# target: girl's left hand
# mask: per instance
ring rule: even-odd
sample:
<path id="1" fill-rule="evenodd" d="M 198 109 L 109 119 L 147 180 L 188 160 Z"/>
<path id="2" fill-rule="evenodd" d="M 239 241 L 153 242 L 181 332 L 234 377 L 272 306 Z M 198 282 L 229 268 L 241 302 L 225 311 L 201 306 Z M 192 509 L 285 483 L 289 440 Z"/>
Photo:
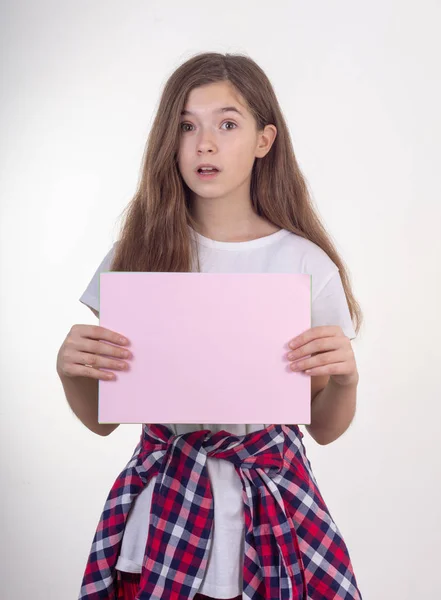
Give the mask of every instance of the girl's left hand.
<path id="1" fill-rule="evenodd" d="M 293 371 L 299 371 L 303 370 L 310 375 L 329 375 L 334 382 L 343 386 L 358 383 L 358 373 L 350 339 L 344 334 L 340 326 L 319 326 L 308 329 L 288 343 L 291 349 L 287 359 L 296 361 L 290 365 Z M 302 357 L 315 354 L 309 358 L 303 360 Z"/>

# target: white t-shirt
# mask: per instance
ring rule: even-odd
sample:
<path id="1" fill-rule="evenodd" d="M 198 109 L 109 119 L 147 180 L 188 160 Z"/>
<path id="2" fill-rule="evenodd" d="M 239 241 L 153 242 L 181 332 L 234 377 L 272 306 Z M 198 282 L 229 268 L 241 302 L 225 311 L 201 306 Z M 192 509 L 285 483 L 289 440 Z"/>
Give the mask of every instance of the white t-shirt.
<path id="1" fill-rule="evenodd" d="M 224 242 L 212 240 L 199 234 L 190 228 L 190 233 L 198 243 L 201 272 L 222 273 L 254 273 L 263 272 L 286 273 L 303 273 L 312 275 L 312 305 L 311 326 L 328 325 L 339 325 L 347 337 L 354 340 L 355 334 L 338 268 L 323 250 L 314 243 L 284 229 L 264 237 L 245 242 Z M 217 598 L 232 598 L 242 593 L 242 573 L 244 549 L 244 519 L 241 481 L 230 461 L 207 457 L 207 468 L 211 483 L 214 502 L 214 514 L 212 546 L 206 572 L 198 593 Z M 156 476 L 138 496 L 128 517 L 116 569 L 129 572 L 141 572 L 147 537 L 152 494 Z M 176 435 L 200 429 L 210 429 L 213 433 L 224 429 L 236 435 L 243 435 L 264 428 L 270 424 L 166 424 Z M 99 311 L 99 273 L 109 270 L 116 242 L 101 263 L 80 299 L 82 303 Z"/>

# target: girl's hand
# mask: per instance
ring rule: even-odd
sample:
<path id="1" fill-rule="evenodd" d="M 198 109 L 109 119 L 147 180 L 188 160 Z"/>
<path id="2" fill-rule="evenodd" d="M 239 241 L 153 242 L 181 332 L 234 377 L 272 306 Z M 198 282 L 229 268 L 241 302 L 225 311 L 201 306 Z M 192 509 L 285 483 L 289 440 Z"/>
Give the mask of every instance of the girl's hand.
<path id="1" fill-rule="evenodd" d="M 128 368 L 128 363 L 108 357 L 129 358 L 133 357 L 130 351 L 118 346 L 128 344 L 128 339 L 124 342 L 121 335 L 113 331 L 100 326 L 75 324 L 71 329 L 60 349 L 57 358 L 57 372 L 61 375 L 72 377 L 87 377 L 106 380 L 115 379 L 115 374 L 100 370 L 100 368 L 123 370 Z M 107 340 L 110 344 L 98 340 Z M 93 366 L 85 366 L 86 363 Z"/>
<path id="2" fill-rule="evenodd" d="M 334 382 L 340 385 L 350 385 L 358 382 L 358 373 L 350 339 L 344 335 L 340 326 L 319 326 L 308 329 L 288 343 L 291 350 L 287 357 L 294 362 L 290 365 L 292 370 L 297 371 L 305 370 L 308 375 L 329 375 Z M 304 359 L 302 358 L 311 354 L 310 358 Z"/>

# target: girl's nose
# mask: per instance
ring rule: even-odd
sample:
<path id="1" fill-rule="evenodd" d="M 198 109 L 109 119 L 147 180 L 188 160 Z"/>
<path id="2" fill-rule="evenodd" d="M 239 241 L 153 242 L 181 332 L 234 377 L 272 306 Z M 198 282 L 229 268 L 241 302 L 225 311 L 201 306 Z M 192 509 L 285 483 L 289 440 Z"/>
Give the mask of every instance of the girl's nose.
<path id="1" fill-rule="evenodd" d="M 202 135 L 201 135 L 197 143 L 197 148 L 199 152 L 213 151 L 215 148 L 215 142 L 211 133 L 208 132 Z"/>
<path id="2" fill-rule="evenodd" d="M 204 141 L 206 142 L 200 142 L 197 147 L 198 148 L 198 152 L 213 152 L 215 148 L 215 144 L 209 141 Z"/>

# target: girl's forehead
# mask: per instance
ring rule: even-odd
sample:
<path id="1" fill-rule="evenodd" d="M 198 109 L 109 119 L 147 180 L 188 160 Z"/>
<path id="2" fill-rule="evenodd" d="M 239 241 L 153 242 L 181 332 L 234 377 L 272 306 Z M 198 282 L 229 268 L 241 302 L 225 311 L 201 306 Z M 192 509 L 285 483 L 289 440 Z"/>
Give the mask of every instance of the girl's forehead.
<path id="1" fill-rule="evenodd" d="M 185 115 L 194 116 L 205 114 L 213 114 L 227 112 L 226 108 L 230 108 L 240 116 L 245 117 L 247 110 L 245 104 L 238 94 L 233 92 L 229 86 L 220 86 L 216 83 L 195 88 L 190 92 L 188 96 L 181 114 Z"/>
<path id="2" fill-rule="evenodd" d="M 193 116 L 195 117 L 207 115 L 208 117 L 211 113 L 214 116 L 226 114 L 234 114 L 239 117 L 246 118 L 246 112 L 244 108 L 236 104 L 231 104 L 219 105 L 222 103 L 216 102 L 216 104 L 211 105 L 207 105 L 191 106 L 192 110 L 186 109 L 181 110 L 181 116 Z"/>

